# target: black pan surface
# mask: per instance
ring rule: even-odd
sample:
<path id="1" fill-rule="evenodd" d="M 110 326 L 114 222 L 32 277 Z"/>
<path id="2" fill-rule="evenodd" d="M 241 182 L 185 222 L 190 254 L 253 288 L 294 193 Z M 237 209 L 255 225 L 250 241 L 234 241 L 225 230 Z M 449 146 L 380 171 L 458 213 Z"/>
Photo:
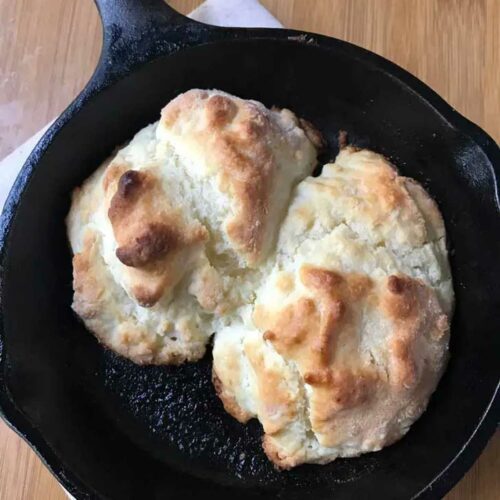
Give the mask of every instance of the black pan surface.
<path id="1" fill-rule="evenodd" d="M 499 148 L 489 136 L 457 113 L 424 84 L 390 62 L 350 44 L 322 36 L 285 30 L 215 28 L 189 21 L 156 0 L 98 0 L 105 29 L 103 56 L 88 86 L 45 135 L 24 166 L 9 197 L 1 219 L 0 276 L 0 408 L 6 421 L 31 444 L 66 488 L 77 498 L 147 499 L 188 498 L 216 494 L 220 498 L 352 499 L 357 498 L 440 498 L 473 463 L 498 423 L 500 412 L 498 391 L 500 339 L 499 333 L 500 213 L 496 176 L 500 162 Z M 159 110 L 178 93 L 194 87 L 221 89 L 240 96 L 292 109 L 319 127 L 329 142 L 325 160 L 336 156 L 338 130 L 346 130 L 355 145 L 374 149 L 390 158 L 403 174 L 421 181 L 440 205 L 447 226 L 457 305 L 452 326 L 450 364 L 424 415 L 401 441 L 383 451 L 353 459 L 340 459 L 326 466 L 302 466 L 287 472 L 276 472 L 260 449 L 261 426 L 255 421 L 244 427 L 225 413 L 210 383 L 211 353 L 200 362 L 179 367 L 140 367 L 102 348 L 71 312 L 71 264 L 64 223 L 72 189 L 81 183 L 111 151 L 148 123 L 158 120 Z"/>

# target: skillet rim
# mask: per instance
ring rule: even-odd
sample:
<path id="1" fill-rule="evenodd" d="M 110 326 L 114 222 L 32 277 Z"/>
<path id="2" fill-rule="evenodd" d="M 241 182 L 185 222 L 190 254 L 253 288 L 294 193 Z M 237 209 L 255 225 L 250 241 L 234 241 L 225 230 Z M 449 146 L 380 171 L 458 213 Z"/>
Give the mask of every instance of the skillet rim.
<path id="1" fill-rule="evenodd" d="M 360 60 L 400 82 L 418 98 L 426 102 L 454 128 L 470 138 L 488 158 L 493 182 L 495 207 L 500 214 L 499 186 L 500 170 L 500 150 L 494 139 L 478 126 L 462 115 L 427 85 L 404 69 L 381 56 L 361 47 L 335 38 L 298 30 L 265 28 L 219 28 L 191 21 L 196 33 L 186 43 L 177 37 L 183 34 L 183 25 L 175 33 L 173 43 L 154 48 L 151 52 L 120 68 L 109 68 L 107 59 L 109 47 L 106 47 L 106 32 L 104 32 L 103 49 L 95 71 L 82 91 L 54 122 L 35 147 L 20 171 L 6 200 L 0 219 L 0 415 L 10 428 L 23 438 L 65 489 L 77 498 L 105 498 L 78 477 L 77 472 L 66 469 L 63 458 L 58 458 L 44 438 L 17 407 L 14 399 L 10 393 L 4 376 L 9 364 L 4 344 L 3 305 L 4 284 L 3 279 L 5 263 L 9 255 L 9 234 L 14 223 L 18 205 L 37 165 L 58 134 L 67 123 L 76 116 L 82 107 L 96 95 L 144 65 L 162 57 L 168 57 L 186 49 L 214 43 L 237 41 L 281 41 L 340 51 L 355 59 Z M 490 401 L 474 431 L 451 461 L 421 490 L 411 498 L 440 498 L 456 484 L 479 456 L 500 422 L 500 380 Z"/>

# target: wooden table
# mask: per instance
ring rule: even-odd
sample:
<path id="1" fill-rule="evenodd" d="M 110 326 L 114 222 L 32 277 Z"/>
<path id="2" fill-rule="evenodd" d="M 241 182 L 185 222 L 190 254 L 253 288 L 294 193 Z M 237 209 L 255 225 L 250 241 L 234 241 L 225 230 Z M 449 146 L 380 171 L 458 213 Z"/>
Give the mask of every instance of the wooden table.
<path id="1" fill-rule="evenodd" d="M 485 129 L 498 141 L 500 136 L 500 0 L 262 0 L 263 4 L 286 26 L 330 35 L 347 40 L 381 54 L 402 66 L 426 82 L 462 113 Z M 63 110 L 79 91 L 90 76 L 98 58 L 101 44 L 101 29 L 95 7 L 91 0 L 0 0 L 0 160 Z M 59 485 L 26 444 L 2 423 L 0 423 L 0 500 L 53 500 L 66 498 Z M 500 439 L 497 433 L 472 469 L 446 498 L 455 500 L 500 498 Z M 199 4 L 202 0 L 170 0 L 171 5 L 186 14 Z"/>

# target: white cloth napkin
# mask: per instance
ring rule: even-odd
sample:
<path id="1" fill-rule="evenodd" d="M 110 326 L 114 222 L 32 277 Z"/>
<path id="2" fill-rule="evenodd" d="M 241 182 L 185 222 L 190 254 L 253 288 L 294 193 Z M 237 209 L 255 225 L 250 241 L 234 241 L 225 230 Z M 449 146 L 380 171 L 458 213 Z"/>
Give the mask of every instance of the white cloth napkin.
<path id="1" fill-rule="evenodd" d="M 209 24 L 220 26 L 247 27 L 258 27 L 281 28 L 284 26 L 262 6 L 258 0 L 207 0 L 196 9 L 189 15 L 192 19 Z"/>
<path id="2" fill-rule="evenodd" d="M 219 26 L 248 27 L 260 27 L 279 28 L 283 25 L 261 5 L 258 0 L 206 0 L 188 16 L 198 21 Z M 45 126 L 0 162 L 0 210 L 4 205 L 5 201 L 18 173 L 31 152 L 43 135 L 53 122 L 52 121 Z"/>

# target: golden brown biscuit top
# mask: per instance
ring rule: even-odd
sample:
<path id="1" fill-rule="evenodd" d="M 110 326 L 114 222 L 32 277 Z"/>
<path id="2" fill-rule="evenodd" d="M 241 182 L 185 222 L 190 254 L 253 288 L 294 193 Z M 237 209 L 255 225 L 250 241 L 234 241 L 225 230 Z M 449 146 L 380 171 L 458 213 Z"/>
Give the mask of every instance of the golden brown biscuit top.
<path id="1" fill-rule="evenodd" d="M 141 305 L 149 307 L 155 304 L 166 291 L 173 288 L 182 276 L 182 266 L 178 266 L 180 257 L 202 244 L 209 237 L 206 229 L 199 223 L 186 223 L 180 211 L 173 208 L 166 198 L 157 174 L 154 169 L 140 171 L 128 170 L 122 165 L 112 165 L 103 180 L 103 187 L 111 196 L 108 213 L 116 242 L 116 257 L 126 268 L 124 272 L 130 282 L 132 294 Z"/>
<path id="2" fill-rule="evenodd" d="M 425 350 L 434 344 L 438 344 L 448 331 L 449 323 L 439 304 L 435 292 L 421 281 L 405 276 L 394 275 L 378 280 L 356 273 L 347 273 L 303 264 L 298 273 L 301 292 L 295 292 L 290 302 L 281 307 L 276 304 L 258 304 L 255 309 L 253 319 L 257 328 L 263 332 L 263 339 L 271 343 L 276 351 L 289 362 L 295 363 L 305 383 L 310 387 L 309 404 L 309 416 L 312 428 L 320 436 L 325 446 L 333 446 L 345 437 L 345 429 L 337 419 L 348 410 L 355 411 L 351 418 L 356 421 L 358 411 L 371 412 L 370 405 L 383 407 L 383 401 L 395 397 L 404 400 L 407 396 L 396 394 L 411 391 L 422 375 L 422 359 L 429 358 Z M 267 432 L 272 433 L 283 429 L 290 422 L 286 419 L 279 428 L 271 420 L 266 423 L 266 412 L 261 412 L 259 416 Z M 381 326 L 380 338 L 366 338 L 365 323 L 368 319 Z M 267 401 L 283 399 L 283 392 L 276 383 L 267 385 Z M 263 369 L 258 376 L 263 384 L 269 374 Z M 260 391 L 259 398 L 266 396 Z"/>
<path id="3" fill-rule="evenodd" d="M 297 175 L 294 165 L 304 163 L 299 169 L 299 175 L 307 174 L 314 166 L 315 150 L 314 144 L 320 141 L 321 137 L 311 124 L 307 124 L 307 134 L 301 127 L 298 119 L 289 110 L 275 111 L 269 110 L 259 103 L 236 98 L 227 94 L 201 90 L 191 90 L 174 99 L 163 109 L 160 128 L 177 147 L 200 164 L 199 168 L 217 177 L 220 190 L 229 196 L 235 211 L 227 220 L 225 230 L 236 251 L 244 256 L 248 264 L 255 265 L 265 256 L 272 239 L 270 233 L 276 217 L 280 217 L 284 206 L 275 206 L 274 194 L 278 188 L 286 192 L 285 185 L 278 186 L 280 176 L 286 177 L 286 183 L 290 183 Z"/>

